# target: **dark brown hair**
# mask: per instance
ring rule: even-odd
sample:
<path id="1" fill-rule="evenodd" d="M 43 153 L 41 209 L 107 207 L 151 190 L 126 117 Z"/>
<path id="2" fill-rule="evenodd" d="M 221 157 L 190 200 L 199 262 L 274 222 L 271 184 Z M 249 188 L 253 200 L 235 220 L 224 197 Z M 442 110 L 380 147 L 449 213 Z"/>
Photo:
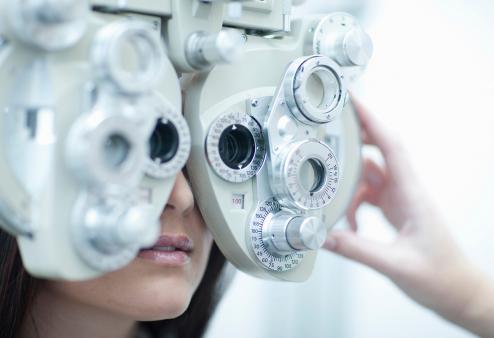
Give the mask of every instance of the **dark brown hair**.
<path id="1" fill-rule="evenodd" d="M 15 238 L 0 229 L 0 338 L 14 338 L 18 336 L 23 320 L 29 313 L 29 307 L 36 294 L 39 280 L 29 275 L 23 266 Z M 197 338 L 203 335 L 216 306 L 219 297 L 217 287 L 225 262 L 225 258 L 214 243 L 209 259 L 205 274 L 191 301 L 190 305 L 184 314 L 175 319 L 152 322 L 146 322 L 140 323 L 140 328 L 145 331 L 153 338 Z"/>

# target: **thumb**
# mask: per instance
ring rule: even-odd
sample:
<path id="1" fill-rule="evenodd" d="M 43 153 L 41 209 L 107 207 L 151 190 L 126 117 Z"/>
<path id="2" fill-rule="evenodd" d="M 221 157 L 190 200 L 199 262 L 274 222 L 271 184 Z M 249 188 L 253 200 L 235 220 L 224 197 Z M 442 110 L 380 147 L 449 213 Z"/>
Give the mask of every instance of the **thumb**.
<path id="1" fill-rule="evenodd" d="M 391 246 L 362 238 L 352 231 L 334 231 L 329 234 L 323 247 L 328 250 L 355 261 L 370 267 L 388 276 L 392 274 L 394 269 L 394 254 Z"/>

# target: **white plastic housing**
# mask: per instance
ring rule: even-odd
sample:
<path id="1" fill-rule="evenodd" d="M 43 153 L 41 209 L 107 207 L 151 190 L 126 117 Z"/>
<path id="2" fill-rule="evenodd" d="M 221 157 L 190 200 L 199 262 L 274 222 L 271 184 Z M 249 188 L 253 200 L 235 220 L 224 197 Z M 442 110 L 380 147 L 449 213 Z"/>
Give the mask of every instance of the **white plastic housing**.
<path id="1" fill-rule="evenodd" d="M 31 221 L 34 226 L 30 237 L 18 234 L 18 241 L 23 262 L 27 270 L 35 276 L 54 279 L 81 280 L 97 277 L 104 272 L 92 268 L 76 253 L 72 231 L 73 209 L 82 187 L 77 177 L 66 165 L 66 144 L 68 133 L 76 119 L 91 106 L 91 90 L 95 87 L 89 56 L 95 34 L 103 26 L 116 20 L 127 20 L 126 17 L 106 14 L 97 14 L 93 12 L 90 16 L 88 29 L 82 40 L 73 48 L 54 54 L 45 54 L 41 52 L 34 52 L 23 45 L 12 42 L 0 53 L 0 93 L 0 110 L 3 110 L 12 103 L 12 93 L 21 90 L 13 85 L 12 79 L 20 76 L 27 66 L 42 58 L 47 64 L 49 81 L 52 85 L 53 108 L 56 112 L 55 124 L 56 142 L 53 161 L 49 165 L 50 169 L 44 187 L 35 199 L 26 192 L 15 178 L 7 164 L 6 149 L 0 150 L 0 200 L 5 209 L 15 210 L 15 214 Z M 142 179 L 136 200 L 147 206 L 148 216 L 152 219 L 158 220 L 173 186 L 175 178 L 155 179 L 146 176 Z M 164 63 L 164 70 L 155 88 L 155 93 L 168 103 L 177 113 L 181 111 L 181 91 L 177 75 L 170 62 L 166 59 Z M 0 115 L 0 146 L 5 147 L 4 138 L 9 136 L 6 132 L 6 120 Z M 144 20 L 154 26 L 159 34 L 161 22 L 152 17 L 139 16 L 134 19 Z M 144 242 L 149 245 L 151 235 L 155 238 L 157 222 L 149 222 L 150 231 Z"/>
<path id="2" fill-rule="evenodd" d="M 249 240 L 248 223 L 256 206 L 259 191 L 269 184 L 269 178 L 262 174 L 251 180 L 241 183 L 226 182 L 213 171 L 205 157 L 204 144 L 209 128 L 218 116 L 231 111 L 254 114 L 259 105 L 268 105 L 289 63 L 298 57 L 305 55 L 306 33 L 311 21 L 307 19 L 296 23 L 293 35 L 281 39 L 271 40 L 249 35 L 245 55 L 242 61 L 234 65 L 214 68 L 210 73 L 199 75 L 187 89 L 185 114 L 190 124 L 192 139 L 192 152 L 187 166 L 193 188 L 201 211 L 220 248 L 229 260 L 242 271 L 261 278 L 288 281 L 303 281 L 310 277 L 318 251 L 307 251 L 303 260 L 296 268 L 283 272 L 268 270 L 261 265 L 252 250 Z M 342 117 L 334 122 L 334 127 L 343 139 L 339 144 L 347 147 L 338 147 L 339 159 L 347 169 L 342 171 L 344 197 L 336 197 L 338 202 L 330 204 L 322 213 L 329 229 L 340 218 L 347 206 L 348 198 L 356 187 L 360 163 L 360 139 L 355 114 L 348 104 Z"/>

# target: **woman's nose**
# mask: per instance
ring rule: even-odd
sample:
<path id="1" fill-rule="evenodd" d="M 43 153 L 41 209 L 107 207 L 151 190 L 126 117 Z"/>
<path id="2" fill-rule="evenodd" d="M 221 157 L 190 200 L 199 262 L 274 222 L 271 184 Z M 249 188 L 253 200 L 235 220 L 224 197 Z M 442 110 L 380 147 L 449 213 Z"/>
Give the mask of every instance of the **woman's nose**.
<path id="1" fill-rule="evenodd" d="M 177 175 L 175 183 L 167 204 L 166 209 L 180 214 L 186 217 L 194 208 L 194 199 L 192 191 L 188 182 L 182 172 Z"/>

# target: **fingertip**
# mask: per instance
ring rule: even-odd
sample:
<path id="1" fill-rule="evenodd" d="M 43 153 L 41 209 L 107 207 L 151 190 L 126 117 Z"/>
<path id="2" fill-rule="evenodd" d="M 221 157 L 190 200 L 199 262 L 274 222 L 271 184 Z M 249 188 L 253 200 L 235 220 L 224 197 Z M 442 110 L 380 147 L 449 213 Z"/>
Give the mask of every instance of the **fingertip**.
<path id="1" fill-rule="evenodd" d="M 376 162 L 369 158 L 366 158 L 364 162 L 364 167 L 363 178 L 365 182 L 374 188 L 380 188 L 384 184 L 385 178 L 385 174 L 384 169 L 379 166 Z"/>
<path id="2" fill-rule="evenodd" d="M 337 246 L 337 242 L 335 238 L 331 235 L 329 235 L 324 244 L 323 247 L 324 248 L 330 251 L 335 251 Z"/>
<path id="3" fill-rule="evenodd" d="M 356 213 L 354 212 L 350 213 L 347 213 L 347 220 L 351 231 L 353 232 L 357 232 L 358 228 L 358 225 L 356 219 Z"/>
<path id="4" fill-rule="evenodd" d="M 332 230 L 327 237 L 325 242 L 323 246 L 326 249 L 333 252 L 338 253 L 339 249 L 340 247 L 341 249 L 340 243 L 345 235 L 345 233 L 352 233 L 346 230 Z"/>
<path id="5" fill-rule="evenodd" d="M 350 231 L 339 230 L 330 233 L 323 247 L 330 251 L 347 258 L 365 265 L 378 271 L 385 274 L 389 274 L 393 270 L 393 266 L 392 262 L 393 256 L 389 249 L 388 245 L 372 241 L 361 237 L 357 234 Z"/>

